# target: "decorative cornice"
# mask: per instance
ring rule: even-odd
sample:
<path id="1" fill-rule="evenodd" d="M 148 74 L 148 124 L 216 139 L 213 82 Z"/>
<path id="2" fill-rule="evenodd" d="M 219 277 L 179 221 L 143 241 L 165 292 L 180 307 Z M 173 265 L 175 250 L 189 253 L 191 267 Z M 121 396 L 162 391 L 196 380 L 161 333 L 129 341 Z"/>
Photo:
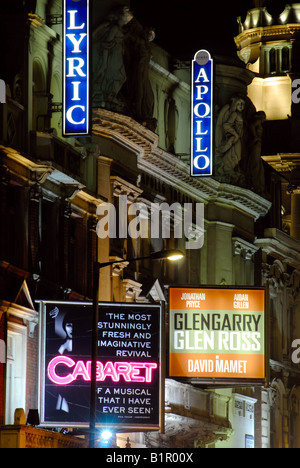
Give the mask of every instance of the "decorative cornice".
<path id="1" fill-rule="evenodd" d="M 24 183 L 30 185 L 37 184 L 42 185 L 54 170 L 54 168 L 48 164 L 38 164 L 30 160 L 22 155 L 21 153 L 14 149 L 0 145 L 0 153 L 6 157 L 3 160 L 9 172 L 14 175 L 14 178 L 24 184 Z"/>
<path id="2" fill-rule="evenodd" d="M 33 26 L 37 28 L 44 25 L 45 24 L 45 20 L 37 14 L 29 13 L 28 16 L 28 23 Z"/>
<path id="3" fill-rule="evenodd" d="M 112 192 L 114 196 L 126 195 L 129 202 L 133 203 L 136 202 L 137 198 L 141 195 L 143 191 L 134 185 L 125 180 L 120 177 L 117 176 L 113 176 L 109 179 L 111 180 L 112 188 Z"/>
<path id="4" fill-rule="evenodd" d="M 300 154 L 298 153 L 287 153 L 283 154 L 279 153 L 276 155 L 262 156 L 262 159 L 269 164 L 272 168 L 276 170 L 276 172 L 290 172 L 294 169 L 298 168 L 300 165 Z"/>
<path id="5" fill-rule="evenodd" d="M 296 269 L 299 269 L 300 261 L 300 241 L 296 240 L 297 239 L 291 237 L 287 234 L 275 228 L 265 229 L 264 238 L 255 240 L 255 245 L 263 250 L 267 254 L 275 257 L 284 263 L 288 264 Z"/>
<path id="6" fill-rule="evenodd" d="M 0 303 L 0 320 L 3 313 L 6 313 L 8 319 L 12 318 L 16 318 L 21 320 L 24 322 L 28 321 L 29 332 L 29 336 L 33 339 L 35 327 L 38 323 L 39 314 L 37 311 L 29 309 L 20 305 L 3 300 Z"/>
<path id="7" fill-rule="evenodd" d="M 239 237 L 235 237 L 233 238 L 232 239 L 232 243 L 233 251 L 234 255 L 240 255 L 242 254 L 246 260 L 251 260 L 259 248 Z"/>
<path id="8" fill-rule="evenodd" d="M 128 149 L 137 155 L 137 167 L 145 172 L 155 176 L 164 183 L 175 186 L 185 194 L 200 203 L 207 203 L 212 200 L 217 202 L 229 204 L 240 210 L 251 214 L 255 220 L 266 215 L 271 207 L 272 203 L 249 190 L 227 184 L 222 184 L 211 178 L 194 178 L 190 176 L 190 167 L 183 161 L 179 160 L 176 156 L 169 153 L 158 147 L 158 136 L 135 121 L 128 117 L 102 109 L 94 109 L 93 134 L 100 137 L 109 139 Z"/>
<path id="9" fill-rule="evenodd" d="M 116 263 L 112 265 L 112 276 L 115 276 L 120 277 L 120 276 L 122 272 L 129 264 L 130 263 L 122 260 L 124 260 L 123 258 L 116 256 L 110 256 L 109 258 L 109 262 L 114 262 L 112 261 L 118 262 L 122 261 L 124 262 L 122 263 Z"/>
<path id="10" fill-rule="evenodd" d="M 123 279 L 122 283 L 124 298 L 132 300 L 136 300 L 139 296 L 142 290 L 142 284 L 130 279 Z"/>
<path id="11" fill-rule="evenodd" d="M 286 25 L 274 26 L 260 27 L 254 28 L 244 31 L 235 38 L 236 45 L 240 48 L 243 48 L 251 44 L 260 42 L 269 41 L 283 40 L 292 39 L 300 30 L 300 24 L 290 24 Z"/>

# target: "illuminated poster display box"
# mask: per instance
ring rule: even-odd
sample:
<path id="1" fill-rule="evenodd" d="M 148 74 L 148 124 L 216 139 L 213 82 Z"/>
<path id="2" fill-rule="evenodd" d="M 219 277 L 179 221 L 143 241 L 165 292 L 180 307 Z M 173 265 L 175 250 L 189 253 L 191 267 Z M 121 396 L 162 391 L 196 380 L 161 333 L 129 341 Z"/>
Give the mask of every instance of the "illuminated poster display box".
<path id="1" fill-rule="evenodd" d="M 265 337 L 266 327 L 265 290 L 261 288 L 240 288 L 205 287 L 201 288 L 170 288 L 169 305 L 170 303 L 169 321 L 170 325 L 169 372 L 169 377 L 188 378 L 212 383 L 237 382 L 244 382 L 263 383 L 266 377 L 266 341 Z"/>
<path id="2" fill-rule="evenodd" d="M 162 305 L 144 305 L 128 303 L 99 303 L 100 317 L 98 324 L 97 396 L 96 410 L 97 420 L 96 425 L 121 429 L 157 430 L 161 429 L 162 419 L 161 395 L 162 389 Z M 40 407 L 41 425 L 53 427 L 88 427 L 90 414 L 91 352 L 92 322 L 92 303 L 81 303 L 42 301 L 40 305 L 42 335 Z"/>

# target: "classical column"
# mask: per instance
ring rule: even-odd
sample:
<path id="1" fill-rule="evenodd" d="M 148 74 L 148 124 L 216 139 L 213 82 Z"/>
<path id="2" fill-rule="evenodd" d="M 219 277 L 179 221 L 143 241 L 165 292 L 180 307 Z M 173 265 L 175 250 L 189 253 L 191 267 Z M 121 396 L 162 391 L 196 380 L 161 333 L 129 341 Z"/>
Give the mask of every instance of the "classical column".
<path id="1" fill-rule="evenodd" d="M 207 251 L 208 259 L 208 271 L 207 278 L 208 284 L 225 284 L 229 285 L 232 284 L 232 237 L 233 225 L 218 221 L 214 221 L 212 222 L 208 222 L 207 231 L 208 247 Z"/>
<path id="2" fill-rule="evenodd" d="M 0 255 L 3 259 L 5 253 L 7 238 L 5 226 L 6 213 L 7 207 L 7 187 L 9 183 L 10 179 L 10 173 L 8 168 L 4 161 L 6 160 L 0 154 L 0 219 L 2 225 L 0 231 Z"/>
<path id="3" fill-rule="evenodd" d="M 40 185 L 38 183 L 31 185 L 29 196 L 29 227 L 28 231 L 29 239 L 29 266 L 30 270 L 34 273 L 40 273 L 40 259 L 41 237 L 41 211 L 42 189 Z"/>
<path id="4" fill-rule="evenodd" d="M 297 239 L 298 240 L 300 240 L 300 191 L 296 191 L 292 194 L 291 199 L 291 233 L 290 231 L 291 236 Z"/>

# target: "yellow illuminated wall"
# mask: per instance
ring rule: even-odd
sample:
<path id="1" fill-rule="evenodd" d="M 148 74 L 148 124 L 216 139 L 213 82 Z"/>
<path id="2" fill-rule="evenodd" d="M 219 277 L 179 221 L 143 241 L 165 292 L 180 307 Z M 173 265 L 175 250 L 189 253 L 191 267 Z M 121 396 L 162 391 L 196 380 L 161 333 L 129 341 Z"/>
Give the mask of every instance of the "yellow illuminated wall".
<path id="1" fill-rule="evenodd" d="M 291 79 L 287 76 L 273 76 L 275 77 L 261 78 L 256 77 L 248 88 L 248 95 L 255 106 L 257 111 L 264 111 L 266 114 L 267 120 L 281 120 L 288 119 L 291 114 Z"/>

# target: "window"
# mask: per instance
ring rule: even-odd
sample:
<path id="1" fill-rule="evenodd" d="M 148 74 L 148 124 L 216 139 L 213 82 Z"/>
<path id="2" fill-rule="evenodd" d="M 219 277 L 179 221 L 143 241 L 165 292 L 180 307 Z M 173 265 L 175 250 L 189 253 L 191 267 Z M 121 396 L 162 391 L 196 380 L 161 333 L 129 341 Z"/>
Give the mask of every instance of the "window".
<path id="1" fill-rule="evenodd" d="M 24 188 L 15 186 L 7 186 L 7 199 L 5 221 L 1 227 L 4 231 L 5 242 L 1 254 L 2 258 L 18 267 L 26 269 L 26 230 L 25 195 Z"/>
<path id="2" fill-rule="evenodd" d="M 272 74 L 276 73 L 276 51 L 274 48 L 270 50 L 270 54 L 269 58 L 270 62 L 270 74 Z"/>
<path id="3" fill-rule="evenodd" d="M 269 68 L 268 73 L 270 74 L 281 73 L 286 73 L 290 71 L 291 65 L 291 51 L 290 47 L 286 46 L 282 48 L 277 47 L 277 48 L 273 47 L 273 48 L 269 50 Z"/>
<path id="4" fill-rule="evenodd" d="M 80 294 L 85 295 L 86 291 L 86 233 L 86 224 L 83 218 L 73 213 L 69 220 L 69 230 L 68 263 L 68 279 L 67 283 L 69 287 Z"/>
<path id="5" fill-rule="evenodd" d="M 23 408 L 25 411 L 26 393 L 26 380 L 27 338 L 27 328 L 16 323 L 8 322 L 7 341 L 6 391 L 5 420 L 5 424 L 14 424 L 14 413 L 16 408 Z"/>
<path id="6" fill-rule="evenodd" d="M 288 47 L 284 47 L 282 50 L 282 70 L 283 72 L 287 72 L 290 71 L 290 50 Z"/>
<path id="7" fill-rule="evenodd" d="M 44 199 L 42 200 L 41 232 L 41 247 L 40 251 L 42 275 L 49 280 L 57 283 L 59 279 L 58 274 L 59 270 L 58 257 L 58 216 L 56 204 Z"/>

